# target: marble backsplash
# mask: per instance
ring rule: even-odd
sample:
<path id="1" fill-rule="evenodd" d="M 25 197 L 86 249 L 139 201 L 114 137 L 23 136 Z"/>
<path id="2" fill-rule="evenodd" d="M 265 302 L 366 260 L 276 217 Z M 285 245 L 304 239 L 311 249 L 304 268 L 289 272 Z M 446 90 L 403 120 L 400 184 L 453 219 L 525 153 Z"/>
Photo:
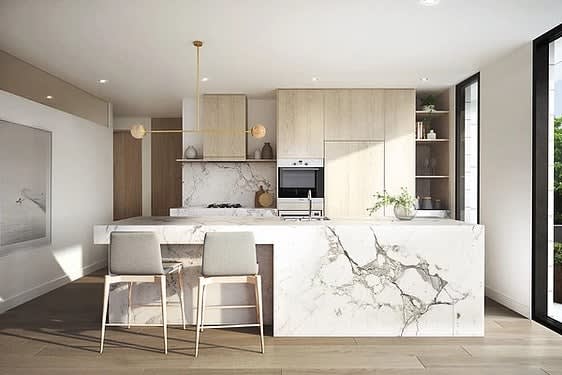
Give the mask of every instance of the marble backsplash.
<path id="1" fill-rule="evenodd" d="M 245 207 L 254 207 L 255 193 L 261 185 L 267 191 L 274 195 L 276 191 L 276 162 L 231 162 L 227 163 L 209 162 L 192 162 L 183 164 L 183 190 L 182 201 L 184 207 L 197 206 L 206 206 L 211 203 L 225 202 L 232 203 L 238 203 Z"/>

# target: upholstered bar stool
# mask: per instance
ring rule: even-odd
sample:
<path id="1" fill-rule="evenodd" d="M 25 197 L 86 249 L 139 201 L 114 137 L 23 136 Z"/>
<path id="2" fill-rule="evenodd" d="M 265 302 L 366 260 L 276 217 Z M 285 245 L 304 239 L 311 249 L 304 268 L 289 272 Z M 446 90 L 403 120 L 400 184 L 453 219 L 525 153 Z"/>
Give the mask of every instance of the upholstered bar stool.
<path id="1" fill-rule="evenodd" d="M 179 295 L 183 327 L 185 330 L 185 323 L 182 263 L 178 262 L 162 261 L 160 244 L 155 232 L 111 232 L 108 261 L 108 274 L 105 277 L 100 350 L 102 354 L 104 344 L 105 330 L 106 326 L 131 326 L 132 304 L 132 293 L 133 283 L 137 282 L 141 283 L 148 282 L 160 284 L 162 320 L 164 343 L 164 352 L 167 353 L 167 330 L 166 277 L 174 273 L 178 273 Z M 108 307 L 110 286 L 114 283 L 128 282 L 128 323 L 117 323 L 107 324 L 106 320 Z M 152 326 L 161 324 L 146 324 L 140 323 L 133 326 Z"/>
<path id="2" fill-rule="evenodd" d="M 200 334 L 204 328 L 226 328 L 249 327 L 259 327 L 260 335 L 261 352 L 264 353 L 263 319 L 262 304 L 262 292 L 261 277 L 258 273 L 258 266 L 256 258 L 256 249 L 254 237 L 251 232 L 210 232 L 205 234 L 202 262 L 202 275 L 199 279 L 196 324 L 196 340 L 195 357 L 198 357 Z M 225 305 L 205 306 L 207 285 L 223 283 L 244 283 L 254 285 L 256 305 L 243 305 L 229 306 Z M 224 309 L 241 308 L 256 308 L 257 324 L 238 324 L 204 325 L 204 308 Z"/>

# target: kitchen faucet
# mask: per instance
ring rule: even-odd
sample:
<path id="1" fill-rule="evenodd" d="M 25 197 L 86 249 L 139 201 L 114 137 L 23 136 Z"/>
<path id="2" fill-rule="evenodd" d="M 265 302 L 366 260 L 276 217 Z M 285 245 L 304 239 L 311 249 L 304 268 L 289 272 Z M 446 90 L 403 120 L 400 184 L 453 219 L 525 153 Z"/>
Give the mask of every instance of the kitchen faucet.
<path id="1" fill-rule="evenodd" d="M 309 207 L 308 212 L 309 210 L 309 220 L 312 220 L 312 197 L 311 190 L 308 190 L 307 199 L 308 199 Z"/>

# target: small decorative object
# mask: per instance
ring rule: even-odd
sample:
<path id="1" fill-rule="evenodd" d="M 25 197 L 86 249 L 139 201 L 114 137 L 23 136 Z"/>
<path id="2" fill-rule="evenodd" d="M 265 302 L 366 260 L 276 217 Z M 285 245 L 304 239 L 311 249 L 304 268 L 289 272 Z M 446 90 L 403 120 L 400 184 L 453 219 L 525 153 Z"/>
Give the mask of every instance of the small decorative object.
<path id="1" fill-rule="evenodd" d="M 422 200 L 421 205 L 421 209 L 424 210 L 431 210 L 433 209 L 432 198 L 430 197 L 423 197 Z"/>
<path id="2" fill-rule="evenodd" d="M 263 186 L 260 186 L 258 191 L 255 194 L 255 206 L 256 208 L 260 208 L 261 207 L 259 201 L 259 197 L 266 192 L 265 191 L 263 188 Z"/>
<path id="3" fill-rule="evenodd" d="M 434 202 L 434 209 L 439 210 L 441 209 L 441 200 L 439 199 L 435 199 Z"/>
<path id="4" fill-rule="evenodd" d="M 261 151 L 261 155 L 263 159 L 273 159 L 273 150 L 269 142 L 265 142 L 264 146 L 263 146 Z"/>
<path id="5" fill-rule="evenodd" d="M 426 111 L 431 112 L 435 110 L 436 104 L 436 98 L 432 95 L 428 95 L 420 98 L 421 104 L 423 111 Z"/>
<path id="6" fill-rule="evenodd" d="M 261 151 L 260 149 L 256 149 L 254 152 L 254 159 L 259 159 L 257 160 L 261 159 Z"/>
<path id="7" fill-rule="evenodd" d="M 422 121 L 418 121 L 417 124 L 417 128 L 416 135 L 417 139 L 423 139 L 424 137 L 424 128 L 423 123 Z"/>
<path id="8" fill-rule="evenodd" d="M 376 201 L 374 206 L 371 208 L 366 208 L 370 215 L 382 208 L 389 205 L 393 205 L 394 213 L 395 217 L 401 220 L 412 220 L 416 215 L 415 200 L 408 192 L 406 188 L 402 187 L 400 195 L 392 196 L 387 194 L 386 189 L 382 194 L 377 192 L 374 196 Z"/>
<path id="9" fill-rule="evenodd" d="M 420 208 L 420 200 L 421 200 L 420 196 L 416 196 L 414 203 L 414 208 L 415 206 L 416 210 L 419 210 Z"/>
<path id="10" fill-rule="evenodd" d="M 437 134 L 433 131 L 435 130 L 431 129 L 430 130 L 427 134 L 427 139 L 432 140 L 438 139 L 437 138 Z"/>
<path id="11" fill-rule="evenodd" d="M 197 157 L 197 151 L 194 146 L 191 145 L 186 148 L 184 155 L 186 159 L 196 159 Z"/>
<path id="12" fill-rule="evenodd" d="M 273 203 L 273 198 L 271 194 L 267 191 L 265 191 L 265 192 L 259 195 L 258 200 L 260 207 L 265 207 L 263 208 L 271 207 Z"/>

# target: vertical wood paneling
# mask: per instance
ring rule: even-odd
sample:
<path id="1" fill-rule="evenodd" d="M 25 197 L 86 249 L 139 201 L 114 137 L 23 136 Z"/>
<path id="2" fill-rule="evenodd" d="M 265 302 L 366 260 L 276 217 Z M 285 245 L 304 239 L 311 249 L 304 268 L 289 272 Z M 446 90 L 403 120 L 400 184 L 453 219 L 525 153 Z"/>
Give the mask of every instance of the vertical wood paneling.
<path id="1" fill-rule="evenodd" d="M 128 131 L 120 131 L 113 134 L 113 162 L 114 190 L 113 219 L 118 220 L 142 215 L 142 145 L 141 141 L 132 137 Z"/>
<path id="2" fill-rule="evenodd" d="M 339 89 L 325 91 L 325 140 L 330 141 L 353 140 L 384 140 L 384 90 L 380 89 Z"/>
<path id="3" fill-rule="evenodd" d="M 151 150 L 152 158 L 151 162 L 152 212 L 152 216 L 169 216 L 169 208 L 181 207 L 182 191 L 182 174 L 181 163 L 174 161 L 182 156 L 182 133 L 157 133 L 151 135 Z M 177 129 L 182 129 L 182 118 L 152 118 L 152 130 Z"/>
<path id="4" fill-rule="evenodd" d="M 411 195 L 415 195 L 415 90 L 411 89 L 394 89 L 385 91 L 385 188 L 389 194 L 399 194 L 401 187 L 405 187 Z M 392 207 L 387 207 L 386 215 L 392 215 Z"/>
<path id="5" fill-rule="evenodd" d="M 367 208 L 373 205 L 373 194 L 384 191 L 384 142 L 326 142 L 325 147 L 325 176 L 326 196 L 325 201 L 326 215 L 333 217 L 355 217 L 368 216 Z"/>
<path id="6" fill-rule="evenodd" d="M 205 159 L 238 160 L 244 160 L 246 156 L 246 135 L 245 131 L 247 126 L 246 121 L 246 96 L 242 95 L 205 95 L 203 99 L 203 129 L 218 129 L 229 133 L 206 133 L 203 135 L 204 141 L 203 151 Z"/>
<path id="7" fill-rule="evenodd" d="M 277 149 L 277 154 L 278 158 L 323 158 L 324 154 L 324 93 L 319 90 L 278 90 Z"/>

